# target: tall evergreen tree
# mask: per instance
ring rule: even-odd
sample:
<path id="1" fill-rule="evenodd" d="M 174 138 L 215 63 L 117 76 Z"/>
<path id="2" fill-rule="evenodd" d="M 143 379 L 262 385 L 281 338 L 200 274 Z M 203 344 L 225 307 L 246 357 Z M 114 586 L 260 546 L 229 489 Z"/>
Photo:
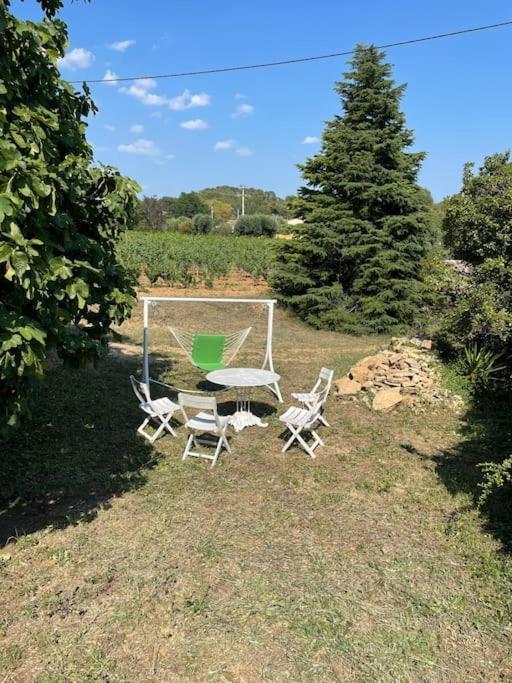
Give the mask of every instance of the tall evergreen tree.
<path id="1" fill-rule="evenodd" d="M 384 61 L 384 54 L 374 47 L 356 46 L 350 70 L 335 88 L 341 99 L 343 111 L 326 124 L 319 153 L 299 166 L 307 185 L 300 188 L 295 207 L 296 214 L 306 222 L 297 229 L 296 238 L 281 245 L 272 282 L 281 299 L 307 321 L 318 326 L 354 332 L 366 330 L 381 332 L 408 325 L 413 322 L 421 306 L 424 288 L 421 277 L 422 263 L 432 241 L 431 213 L 424 190 L 417 184 L 417 176 L 424 153 L 406 151 L 413 144 L 413 134 L 406 126 L 400 103 L 406 86 L 396 86 L 391 76 L 391 66 Z"/>

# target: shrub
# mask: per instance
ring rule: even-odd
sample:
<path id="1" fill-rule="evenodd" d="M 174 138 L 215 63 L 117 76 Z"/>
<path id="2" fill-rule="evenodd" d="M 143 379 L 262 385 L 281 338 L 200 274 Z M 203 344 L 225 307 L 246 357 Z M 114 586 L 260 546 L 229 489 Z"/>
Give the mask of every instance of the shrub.
<path id="1" fill-rule="evenodd" d="M 180 223 L 181 219 L 180 218 L 170 217 L 172 218 L 167 218 L 166 223 L 166 230 L 169 232 L 178 232 L 179 230 Z"/>
<path id="2" fill-rule="evenodd" d="M 235 234 L 259 237 L 262 236 L 271 237 L 277 232 L 277 224 L 276 219 L 272 216 L 261 214 L 241 216 L 235 223 Z"/>
<path id="3" fill-rule="evenodd" d="M 194 228 L 192 219 L 184 216 L 176 219 L 178 221 L 177 225 L 177 229 L 179 233 L 186 234 L 191 234 L 194 232 Z"/>
<path id="4" fill-rule="evenodd" d="M 210 232 L 213 226 L 213 221 L 210 215 L 206 214 L 196 214 L 192 219 L 194 231 L 198 234 L 206 234 Z"/>
<path id="5" fill-rule="evenodd" d="M 473 173 L 471 163 L 465 166 L 461 192 L 445 201 L 446 213 L 444 221 L 445 239 L 455 256 L 467 260 L 473 267 L 472 273 L 464 278 L 465 283 L 452 307 L 446 311 L 439 334 L 440 347 L 455 357 L 464 358 L 464 349 L 474 345 L 493 354 L 501 354 L 507 364 L 511 366 L 512 340 L 512 165 L 509 153 L 492 155 L 486 158 L 478 173 Z"/>
<path id="6" fill-rule="evenodd" d="M 461 368 L 463 373 L 475 387 L 487 388 L 494 382 L 499 379 L 505 369 L 505 365 L 498 365 L 498 362 L 502 355 L 493 353 L 491 351 L 478 347 L 475 343 L 473 345 L 464 349 L 464 355 L 461 364 Z"/>
<path id="7" fill-rule="evenodd" d="M 218 235 L 227 236 L 233 235 L 233 226 L 227 222 L 223 222 L 213 226 L 210 234 L 214 235 Z"/>

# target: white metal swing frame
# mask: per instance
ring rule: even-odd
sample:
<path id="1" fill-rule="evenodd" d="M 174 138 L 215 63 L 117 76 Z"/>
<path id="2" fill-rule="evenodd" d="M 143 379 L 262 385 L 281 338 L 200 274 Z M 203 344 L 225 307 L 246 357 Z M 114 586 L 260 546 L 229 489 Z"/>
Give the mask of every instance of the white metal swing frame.
<path id="1" fill-rule="evenodd" d="M 266 344 L 264 360 L 261 369 L 268 370 L 275 373 L 272 354 L 273 321 L 274 319 L 274 308 L 277 302 L 275 299 L 228 298 L 204 297 L 156 297 L 140 297 L 143 304 L 143 323 L 144 327 L 143 338 L 143 377 L 146 384 L 150 382 L 174 389 L 174 387 L 150 378 L 149 369 L 149 325 L 150 319 L 149 308 L 152 303 L 166 302 L 197 303 L 256 304 L 260 304 L 266 306 L 267 310 L 267 325 Z M 280 403 L 283 401 L 278 381 L 265 386 L 276 396 Z"/>

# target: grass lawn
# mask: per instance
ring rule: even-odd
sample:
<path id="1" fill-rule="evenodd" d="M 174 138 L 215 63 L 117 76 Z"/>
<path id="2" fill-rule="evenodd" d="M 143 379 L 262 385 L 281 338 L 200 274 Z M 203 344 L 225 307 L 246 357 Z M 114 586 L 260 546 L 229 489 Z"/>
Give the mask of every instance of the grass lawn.
<path id="1" fill-rule="evenodd" d="M 445 405 L 420 414 L 401 409 L 387 415 L 372 413 L 364 404 L 329 398 L 326 415 L 333 427 L 322 429 L 326 444 L 312 461 L 298 448 L 281 455 L 279 407 L 268 393 L 257 394 L 257 408 L 270 422 L 268 429 L 252 428 L 231 436 L 233 455 L 223 454 L 216 467 L 191 459 L 181 462 L 186 433 L 161 439 L 153 447 L 134 433 L 142 417 L 127 378 L 140 369 L 141 309 L 121 329 L 123 344 L 97 369 L 74 371 L 54 365 L 47 382 L 37 388 L 33 421 L 4 450 L 1 457 L 0 555 L 0 681 L 136 681 L 503 681 L 512 679 L 511 562 L 474 507 L 474 498 L 463 472 L 466 423 Z M 309 387 L 322 364 L 335 368 L 338 377 L 359 357 L 367 355 L 386 342 L 385 338 L 357 338 L 312 330 L 278 310 L 275 331 L 275 363 L 287 402 L 291 391 Z M 200 376 L 173 347 L 164 325 L 156 324 L 152 340 L 155 368 L 177 383 L 192 386 Z M 241 365 L 261 362 L 263 331 L 261 324 L 239 360 Z M 244 310 L 225 308 L 216 323 L 229 331 L 245 325 Z M 201 309 L 176 307 L 174 321 L 191 329 L 200 326 Z M 233 393 L 219 395 L 224 411 L 232 408 Z M 248 294 L 231 286 L 217 293 Z M 250 291 L 261 296 L 262 286 Z"/>

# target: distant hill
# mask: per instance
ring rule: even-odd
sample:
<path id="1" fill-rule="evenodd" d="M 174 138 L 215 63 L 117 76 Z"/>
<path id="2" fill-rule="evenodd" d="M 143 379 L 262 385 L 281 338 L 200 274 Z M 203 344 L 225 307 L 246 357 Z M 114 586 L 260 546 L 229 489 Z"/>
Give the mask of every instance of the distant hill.
<path id="1" fill-rule="evenodd" d="M 245 188 L 245 214 L 251 214 L 258 213 L 279 215 L 285 217 L 289 217 L 289 212 L 285 200 L 272 191 L 267 191 L 255 188 Z M 240 188 L 231 186 L 220 186 L 196 191 L 202 200 L 207 202 L 214 199 L 224 202 L 231 205 L 235 211 L 241 207 Z"/>

